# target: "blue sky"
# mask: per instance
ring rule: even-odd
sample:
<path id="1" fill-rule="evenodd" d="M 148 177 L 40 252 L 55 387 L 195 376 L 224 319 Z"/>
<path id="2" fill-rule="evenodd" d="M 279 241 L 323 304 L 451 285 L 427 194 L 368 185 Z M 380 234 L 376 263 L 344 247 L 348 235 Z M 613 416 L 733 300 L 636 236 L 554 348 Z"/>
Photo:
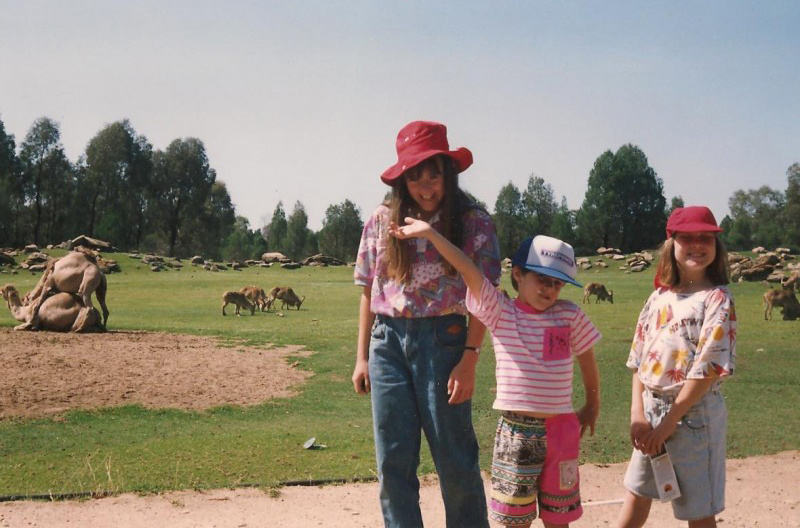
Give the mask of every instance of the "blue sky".
<path id="1" fill-rule="evenodd" d="M 297 200 L 305 205 L 311 229 L 320 229 L 327 206 L 351 199 L 367 217 L 386 191 L 378 175 L 395 161 L 394 141 L 398 130 L 412 119 L 438 120 L 448 125 L 451 147 L 466 146 L 474 152 L 475 164 L 462 176 L 461 184 L 492 208 L 500 188 L 510 181 L 522 189 L 532 173 L 545 179 L 572 209 L 581 206 L 591 165 L 600 154 L 628 143 L 639 145 L 663 182 L 667 200 L 680 194 L 688 204 L 707 204 L 721 220 L 732 192 L 766 185 L 785 191 L 787 167 L 800 160 L 800 31 L 800 3 L 740 1 L 622 2 L 349 0 L 237 1 L 0 1 L 0 118 L 19 145 L 35 119 L 44 115 L 59 122 L 66 153 L 75 162 L 93 136 L 107 124 L 125 118 L 158 149 L 165 149 L 174 138 L 196 137 L 204 141 L 211 164 L 227 186 L 238 213 L 248 218 L 254 228 L 268 221 L 280 199 L 289 213 Z"/>

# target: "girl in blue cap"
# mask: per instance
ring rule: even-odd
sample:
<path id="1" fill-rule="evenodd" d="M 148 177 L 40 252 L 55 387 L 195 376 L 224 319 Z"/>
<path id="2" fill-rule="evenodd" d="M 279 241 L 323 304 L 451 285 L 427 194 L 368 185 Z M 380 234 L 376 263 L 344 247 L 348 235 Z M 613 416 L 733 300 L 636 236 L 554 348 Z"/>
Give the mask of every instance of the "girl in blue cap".
<path id="1" fill-rule="evenodd" d="M 582 516 L 578 468 L 579 440 L 585 429 L 593 433 L 600 406 L 599 374 L 594 357 L 594 346 L 601 335 L 577 304 L 559 298 L 561 288 L 567 283 L 580 286 L 575 279 L 577 271 L 573 248 L 561 240 L 541 235 L 526 239 L 512 258 L 512 285 L 519 294 L 515 300 L 509 299 L 484 277 L 471 260 L 426 222 L 412 218 L 405 218 L 402 227 L 394 223 L 390 227 L 390 234 L 400 239 L 420 237 L 431 242 L 447 261 L 461 273 L 468 288 L 467 309 L 490 329 L 496 361 L 497 394 L 493 407 L 502 411 L 497 427 L 492 466 L 492 492 L 490 504 L 490 518 L 506 526 L 529 527 L 538 514 L 547 528 L 565 527 Z M 577 358 L 586 392 L 586 403 L 577 413 L 573 411 L 572 396 L 573 364 Z"/>

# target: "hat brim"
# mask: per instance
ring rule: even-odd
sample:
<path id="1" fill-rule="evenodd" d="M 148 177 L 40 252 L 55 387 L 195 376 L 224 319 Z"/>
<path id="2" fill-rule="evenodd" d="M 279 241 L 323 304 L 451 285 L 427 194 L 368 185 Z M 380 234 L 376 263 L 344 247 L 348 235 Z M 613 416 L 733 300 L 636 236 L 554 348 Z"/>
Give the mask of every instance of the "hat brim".
<path id="1" fill-rule="evenodd" d="M 550 268 L 540 266 L 530 265 L 525 265 L 524 268 L 528 270 L 539 274 L 544 275 L 561 280 L 568 283 L 572 284 L 578 287 L 582 287 L 582 285 L 564 273 Z"/>
<path id="2" fill-rule="evenodd" d="M 723 232 L 723 229 L 715 225 L 702 222 L 693 222 L 684 224 L 668 229 L 667 230 L 667 236 L 672 237 L 674 233 L 684 232 L 688 233 L 703 232 L 713 232 L 718 233 Z"/>
<path id="3" fill-rule="evenodd" d="M 473 156 L 470 150 L 464 147 L 461 147 L 453 151 L 445 150 L 430 150 L 417 153 L 413 156 L 399 160 L 385 171 L 381 176 L 381 180 L 386 184 L 390 185 L 406 171 L 418 165 L 428 159 L 437 155 L 445 155 L 453 159 L 456 165 L 457 172 L 461 173 L 472 165 L 473 161 Z"/>

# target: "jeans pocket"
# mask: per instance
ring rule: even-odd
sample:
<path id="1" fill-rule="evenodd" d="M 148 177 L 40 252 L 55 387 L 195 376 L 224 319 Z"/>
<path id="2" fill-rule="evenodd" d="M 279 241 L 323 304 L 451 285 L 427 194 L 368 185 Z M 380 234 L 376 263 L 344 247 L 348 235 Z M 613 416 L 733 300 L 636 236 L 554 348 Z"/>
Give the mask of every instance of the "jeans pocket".
<path id="1" fill-rule="evenodd" d="M 385 338 L 386 330 L 386 324 L 379 321 L 376 317 L 376 319 L 371 330 L 371 335 L 372 339 L 380 341 Z"/>
<path id="2" fill-rule="evenodd" d="M 699 409 L 695 408 L 691 408 L 683 417 L 681 421 L 688 429 L 694 431 L 698 431 L 704 429 L 706 425 L 703 414 Z"/>
<path id="3" fill-rule="evenodd" d="M 434 329 L 434 341 L 437 346 L 450 351 L 459 352 L 463 350 L 463 347 L 466 342 L 467 329 L 465 320 L 460 320 L 453 318 L 446 318 L 436 322 Z"/>

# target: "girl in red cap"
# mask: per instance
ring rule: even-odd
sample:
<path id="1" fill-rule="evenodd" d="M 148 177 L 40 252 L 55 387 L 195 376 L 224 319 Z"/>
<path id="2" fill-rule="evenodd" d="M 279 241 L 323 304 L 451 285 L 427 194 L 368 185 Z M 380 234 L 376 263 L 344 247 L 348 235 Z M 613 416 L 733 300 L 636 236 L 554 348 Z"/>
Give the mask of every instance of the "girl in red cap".
<path id="1" fill-rule="evenodd" d="M 655 280 L 656 288 L 647 301 L 639 317 L 627 365 L 633 371 L 630 438 L 634 449 L 624 481 L 627 494 L 617 522 L 619 527 L 641 527 L 646 522 L 653 499 L 671 500 L 675 517 L 695 528 L 716 526 L 715 515 L 724 510 L 726 409 L 720 390 L 721 381 L 733 375 L 735 360 L 736 319 L 732 295 L 725 285 L 729 282 L 727 253 L 718 235 L 721 231 L 708 207 L 695 206 L 675 209 L 667 220 L 667 238 L 662 247 Z M 675 472 L 671 475 L 669 461 Z"/>
<path id="2" fill-rule="evenodd" d="M 465 306 L 466 287 L 462 279 L 427 240 L 399 240 L 389 235 L 388 226 L 410 216 L 425 220 L 468 255 L 495 286 L 500 282 L 500 262 L 496 233 L 489 214 L 474 203 L 458 186 L 458 175 L 472 164 L 472 153 L 466 148 L 450 150 L 444 124 L 416 121 L 402 128 L 396 140 L 398 159 L 380 178 L 391 187 L 390 198 L 371 215 L 364 227 L 354 274 L 356 284 L 362 287 L 356 363 L 352 379 L 357 394 L 371 393 L 376 453 L 383 515 L 386 527 L 423 526 L 419 505 L 419 482 L 416 475 L 422 435 L 424 431 L 439 477 L 448 527 L 488 527 L 486 500 L 478 463 L 478 445 L 471 419 L 471 400 L 475 383 L 475 370 L 486 327 L 468 315 Z"/>

